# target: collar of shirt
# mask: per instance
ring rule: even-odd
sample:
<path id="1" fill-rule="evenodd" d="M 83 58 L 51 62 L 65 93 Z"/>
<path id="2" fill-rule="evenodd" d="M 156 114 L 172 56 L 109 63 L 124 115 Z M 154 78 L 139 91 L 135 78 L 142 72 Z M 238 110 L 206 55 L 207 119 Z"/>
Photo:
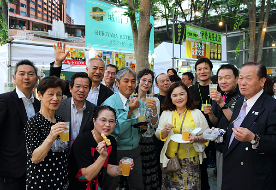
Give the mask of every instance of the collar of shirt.
<path id="1" fill-rule="evenodd" d="M 19 98 L 21 98 L 24 102 L 26 100 L 27 101 L 31 101 L 32 104 L 34 102 L 34 98 L 33 94 L 32 94 L 30 99 L 26 98 L 26 97 L 23 92 L 21 92 L 16 86 L 16 92 Z"/>
<path id="2" fill-rule="evenodd" d="M 119 95 L 124 106 L 124 109 L 126 109 L 126 106 L 125 105 L 128 99 L 129 98 L 127 98 L 124 96 L 119 92 Z"/>
<path id="3" fill-rule="evenodd" d="M 256 94 L 251 98 L 246 101 L 247 104 L 246 109 L 246 114 L 247 114 L 258 99 L 262 94 L 264 92 L 262 88 L 262 90 Z M 244 100 L 245 102 L 245 97 Z"/>
<path id="4" fill-rule="evenodd" d="M 80 111 L 87 109 L 86 108 L 86 100 L 84 103 L 83 107 L 79 110 L 78 111 L 72 97 L 71 99 L 71 107 L 77 110 L 77 112 Z"/>
<path id="5" fill-rule="evenodd" d="M 112 90 L 115 94 L 118 90 L 117 89 L 117 87 L 115 83 L 114 81 L 112 88 Z M 107 86 L 104 81 L 103 79 L 102 84 L 106 86 Z"/>
<path id="6" fill-rule="evenodd" d="M 99 92 L 100 88 L 100 84 L 99 83 L 98 87 L 94 88 L 91 87 L 91 91 L 95 92 Z"/>

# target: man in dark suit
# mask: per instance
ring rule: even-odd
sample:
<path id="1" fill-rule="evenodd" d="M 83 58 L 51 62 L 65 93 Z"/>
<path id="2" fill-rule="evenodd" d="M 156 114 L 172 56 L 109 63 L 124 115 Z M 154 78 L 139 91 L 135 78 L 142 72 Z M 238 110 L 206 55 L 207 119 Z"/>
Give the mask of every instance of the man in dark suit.
<path id="1" fill-rule="evenodd" d="M 266 79 L 266 67 L 258 63 L 250 62 L 242 65 L 241 68 L 238 81 L 240 92 L 244 97 L 240 98 L 235 105 L 226 137 L 226 142 L 224 148 L 222 190 L 240 190 L 251 189 L 258 190 L 271 189 L 276 189 L 275 174 L 276 133 L 276 101 L 265 93 L 263 89 Z"/>
<path id="2" fill-rule="evenodd" d="M 96 105 L 100 106 L 107 98 L 113 94 L 113 91 L 106 86 L 102 84 L 101 83 L 102 80 L 104 76 L 105 65 L 102 59 L 100 58 L 91 58 L 87 63 L 86 71 L 89 77 L 92 81 L 92 86 L 87 98 L 87 100 Z M 54 45 L 55 51 L 55 62 L 50 63 L 50 76 L 55 76 L 60 77 L 62 63 L 69 51 L 65 52 L 65 43 L 64 43 L 63 47 L 61 42 L 57 42 L 57 46 Z M 69 92 L 69 88 L 67 88 L 64 94 L 68 96 L 69 97 L 71 97 L 71 93 Z"/>
<path id="3" fill-rule="evenodd" d="M 69 88 L 73 98 L 63 99 L 58 109 L 56 110 L 56 114 L 62 117 L 66 121 L 70 121 L 70 133 L 69 131 L 70 139 L 70 146 L 78 135 L 80 133 L 92 130 L 94 126 L 93 123 L 93 110 L 96 105 L 93 104 L 86 100 L 87 97 L 92 84 L 91 80 L 85 72 L 76 72 L 71 76 L 70 80 L 70 84 Z"/>
<path id="4" fill-rule="evenodd" d="M 24 131 L 24 127 L 28 119 L 40 110 L 40 104 L 38 100 L 33 97 L 32 91 L 38 79 L 37 70 L 33 63 L 27 60 L 22 60 L 16 64 L 13 78 L 16 84 L 16 89 L 10 92 L 6 93 L 0 95 L 0 190 L 26 190 L 26 162 L 27 164 L 26 148 Z"/>

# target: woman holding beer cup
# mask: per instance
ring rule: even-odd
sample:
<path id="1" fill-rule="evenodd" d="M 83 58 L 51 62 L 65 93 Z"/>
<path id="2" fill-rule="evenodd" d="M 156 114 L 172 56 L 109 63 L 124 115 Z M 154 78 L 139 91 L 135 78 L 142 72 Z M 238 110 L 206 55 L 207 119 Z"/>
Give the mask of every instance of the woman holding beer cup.
<path id="1" fill-rule="evenodd" d="M 69 184 L 67 166 L 68 146 L 68 142 L 61 142 L 59 135 L 68 129 L 66 127 L 61 117 L 55 115 L 55 112 L 59 106 L 62 99 L 62 96 L 66 85 L 64 81 L 54 76 L 49 76 L 41 79 L 37 88 L 38 92 L 38 97 L 41 102 L 41 110 L 28 120 L 26 126 L 25 130 L 27 154 L 26 189 L 41 189 L 45 190 L 60 189 L 67 189 Z"/>
<path id="2" fill-rule="evenodd" d="M 121 175 L 128 176 L 130 170 L 133 166 L 133 160 L 129 158 L 126 159 L 128 167 L 125 168 L 129 171 L 122 171 L 122 166 L 125 161 L 123 161 L 124 157 L 119 163 L 119 166 L 117 166 L 117 146 L 116 141 L 114 137 L 109 135 L 114 131 L 116 120 L 116 114 L 114 109 L 108 106 L 101 106 L 99 107 L 95 107 L 93 116 L 94 128 L 93 130 L 79 135 L 73 143 L 69 157 L 69 178 L 70 184 L 69 189 L 76 190 L 76 189 L 83 190 L 93 190 L 101 188 L 103 173 L 103 171 L 106 167 L 108 175 L 112 176 L 116 176 Z M 109 183 L 106 180 L 105 183 Z"/>
<path id="3" fill-rule="evenodd" d="M 169 89 L 163 104 L 163 111 L 159 121 L 159 124 L 155 134 L 160 141 L 166 141 L 160 155 L 160 161 L 163 167 L 167 166 L 168 158 L 173 158 L 178 150 L 178 156 L 181 166 L 181 170 L 176 172 L 163 175 L 162 189 L 187 189 L 189 190 L 201 188 L 200 177 L 200 170 L 199 165 L 203 160 L 204 154 L 196 152 L 193 146 L 193 142 L 205 143 L 205 141 L 202 134 L 198 136 L 188 136 L 185 143 L 181 143 L 178 149 L 178 146 L 179 143 L 172 141 L 172 135 L 177 134 L 181 134 L 181 124 L 183 132 L 187 129 L 194 130 L 192 129 L 200 127 L 202 132 L 208 129 L 208 124 L 204 116 L 200 110 L 196 109 L 193 97 L 187 86 L 180 82 L 173 83 Z"/>

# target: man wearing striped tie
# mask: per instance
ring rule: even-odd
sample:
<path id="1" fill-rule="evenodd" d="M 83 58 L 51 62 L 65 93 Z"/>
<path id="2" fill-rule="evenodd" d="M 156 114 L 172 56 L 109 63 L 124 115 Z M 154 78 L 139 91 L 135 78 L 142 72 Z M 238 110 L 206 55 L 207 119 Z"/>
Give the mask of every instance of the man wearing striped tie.
<path id="1" fill-rule="evenodd" d="M 223 155 L 223 167 L 222 190 L 242 190 L 253 189 L 255 190 L 276 189 L 275 172 L 276 134 L 276 100 L 265 93 L 263 89 L 265 85 L 267 75 L 265 66 L 258 63 L 249 62 L 242 65 L 239 76 L 238 81 L 240 92 L 244 97 L 241 97 L 237 102 L 234 108 L 226 137 Z"/>

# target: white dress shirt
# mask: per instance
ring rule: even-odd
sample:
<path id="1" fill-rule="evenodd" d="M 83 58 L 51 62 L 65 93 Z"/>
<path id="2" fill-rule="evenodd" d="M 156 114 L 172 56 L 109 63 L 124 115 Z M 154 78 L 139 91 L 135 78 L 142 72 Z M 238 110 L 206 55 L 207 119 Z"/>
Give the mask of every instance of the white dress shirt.
<path id="1" fill-rule="evenodd" d="M 82 108 L 79 110 L 77 110 L 76 106 L 73 100 L 73 98 L 71 98 L 71 129 L 70 131 L 71 135 L 70 144 L 71 146 L 73 142 L 76 137 L 78 136 L 79 132 L 83 117 L 83 112 L 86 108 L 86 102 L 84 102 L 83 108 Z"/>
<path id="2" fill-rule="evenodd" d="M 99 83 L 98 87 L 92 89 L 92 86 L 86 99 L 86 100 L 96 105 L 97 105 L 98 98 L 100 89 L 100 85 Z"/>
<path id="3" fill-rule="evenodd" d="M 115 93 L 118 91 L 117 87 L 115 83 L 116 82 L 114 82 L 111 90 Z M 105 83 L 103 79 L 102 84 L 108 87 Z"/>
<path id="4" fill-rule="evenodd" d="M 31 117 L 35 115 L 35 110 L 33 105 L 34 99 L 34 98 L 33 94 L 32 94 L 30 99 L 26 98 L 26 97 L 16 86 L 16 92 L 19 98 L 22 99 L 22 100 L 24 104 L 25 109 L 27 114 L 28 120 Z"/>

